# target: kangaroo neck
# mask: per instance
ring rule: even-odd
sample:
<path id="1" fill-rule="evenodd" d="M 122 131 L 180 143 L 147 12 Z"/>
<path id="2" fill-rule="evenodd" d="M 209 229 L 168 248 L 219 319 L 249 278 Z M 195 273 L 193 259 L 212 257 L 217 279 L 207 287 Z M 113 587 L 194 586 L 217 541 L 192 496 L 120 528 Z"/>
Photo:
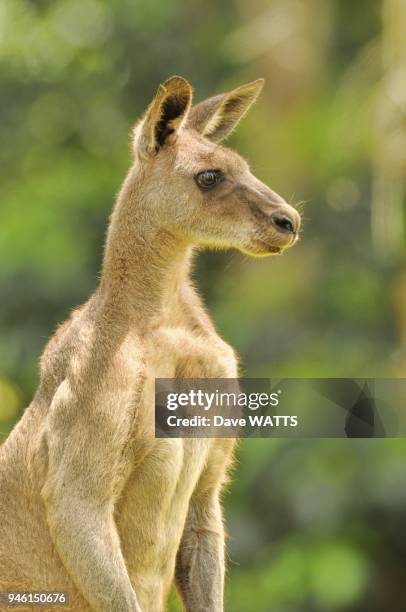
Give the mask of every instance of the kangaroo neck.
<path id="1" fill-rule="evenodd" d="M 192 247 L 152 220 L 144 199 L 142 185 L 139 177 L 131 171 L 123 185 L 112 213 L 107 235 L 99 293 L 103 307 L 112 316 L 142 323 L 151 322 L 164 312 L 176 307 L 182 288 L 188 281 L 192 252 Z"/>

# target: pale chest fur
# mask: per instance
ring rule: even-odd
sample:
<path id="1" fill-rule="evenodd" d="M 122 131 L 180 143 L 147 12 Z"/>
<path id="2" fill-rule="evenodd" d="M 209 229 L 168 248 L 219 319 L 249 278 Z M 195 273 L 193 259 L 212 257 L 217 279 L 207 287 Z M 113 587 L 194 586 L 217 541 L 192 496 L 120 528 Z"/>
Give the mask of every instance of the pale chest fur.
<path id="1" fill-rule="evenodd" d="M 229 441 L 221 442 L 208 439 L 154 439 L 154 378 L 225 376 L 235 376 L 236 366 L 232 352 L 218 336 L 211 338 L 199 336 L 183 327 L 161 326 L 151 337 L 145 352 L 145 375 L 137 425 L 133 442 L 136 448 L 135 456 L 144 458 L 134 466 L 117 505 L 116 518 L 128 571 L 137 582 L 142 582 L 147 591 L 162 590 L 162 598 L 172 579 L 176 558 L 191 498 L 204 471 L 210 463 L 217 463 L 223 468 L 232 452 L 232 445 Z M 214 464 L 213 471 L 219 473 Z"/>
<path id="2" fill-rule="evenodd" d="M 173 573 L 176 555 L 186 518 L 189 502 L 209 455 L 211 441 L 206 439 L 193 440 L 183 439 L 160 439 L 152 443 L 150 451 L 141 464 L 133 470 L 117 506 L 117 522 L 123 545 L 123 551 L 130 574 L 134 572 L 138 576 L 144 571 L 157 582 L 166 578 L 169 582 Z"/>

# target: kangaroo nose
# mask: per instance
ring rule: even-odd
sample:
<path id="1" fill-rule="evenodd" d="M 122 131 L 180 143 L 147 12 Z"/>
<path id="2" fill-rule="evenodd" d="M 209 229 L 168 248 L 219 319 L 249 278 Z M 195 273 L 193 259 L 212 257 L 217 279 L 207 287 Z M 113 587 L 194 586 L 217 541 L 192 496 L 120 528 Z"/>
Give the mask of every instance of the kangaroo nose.
<path id="1" fill-rule="evenodd" d="M 288 216 L 285 214 L 278 212 L 274 212 L 271 216 L 271 221 L 275 228 L 279 231 L 283 233 L 290 233 L 294 234 L 297 230 L 297 224 L 293 218 Z"/>

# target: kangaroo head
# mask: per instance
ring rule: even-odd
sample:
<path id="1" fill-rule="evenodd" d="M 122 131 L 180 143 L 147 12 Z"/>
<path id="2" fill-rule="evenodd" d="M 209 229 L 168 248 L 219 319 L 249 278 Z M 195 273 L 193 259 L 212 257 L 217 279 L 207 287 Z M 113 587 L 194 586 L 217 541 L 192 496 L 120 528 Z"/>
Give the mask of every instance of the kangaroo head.
<path id="1" fill-rule="evenodd" d="M 231 132 L 259 95 L 263 85 L 262 79 L 241 86 L 227 93 L 216 95 L 192 107 L 192 88 L 184 78 L 174 76 L 161 85 L 140 122 L 135 126 L 133 143 L 138 187 L 143 204 L 148 210 L 149 222 L 156 224 L 177 236 L 180 240 L 206 246 L 223 248 L 234 247 L 250 255 L 264 256 L 280 252 L 297 241 L 300 219 L 298 212 L 252 174 L 246 161 L 235 152 L 218 144 Z"/>

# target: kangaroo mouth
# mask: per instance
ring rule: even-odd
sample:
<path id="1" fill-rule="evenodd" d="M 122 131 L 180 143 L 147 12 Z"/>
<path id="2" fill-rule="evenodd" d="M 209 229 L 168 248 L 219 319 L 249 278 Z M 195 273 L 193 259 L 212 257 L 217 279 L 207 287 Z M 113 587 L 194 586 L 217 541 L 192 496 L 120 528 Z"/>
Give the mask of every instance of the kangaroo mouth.
<path id="1" fill-rule="evenodd" d="M 257 239 L 249 245 L 250 246 L 243 251 L 250 256 L 259 257 L 264 257 L 272 255 L 278 255 L 283 253 L 284 247 L 280 246 L 273 245 L 261 240 Z"/>
<path id="2" fill-rule="evenodd" d="M 266 246 L 268 252 L 274 254 L 278 254 L 282 253 L 283 249 L 282 247 L 278 247 L 269 245 Z"/>
<path id="3" fill-rule="evenodd" d="M 287 249 L 293 246 L 298 240 L 299 236 L 297 234 L 288 236 L 284 235 L 274 236 L 269 236 L 269 240 L 263 236 L 255 237 L 250 244 L 244 251 L 251 256 L 264 257 L 272 255 L 280 255 Z"/>
<path id="4" fill-rule="evenodd" d="M 272 254 L 282 254 L 283 250 L 283 248 L 281 247 L 274 246 L 263 243 L 262 247 L 263 253 L 263 254 L 267 255 L 266 254 L 274 255 Z"/>

